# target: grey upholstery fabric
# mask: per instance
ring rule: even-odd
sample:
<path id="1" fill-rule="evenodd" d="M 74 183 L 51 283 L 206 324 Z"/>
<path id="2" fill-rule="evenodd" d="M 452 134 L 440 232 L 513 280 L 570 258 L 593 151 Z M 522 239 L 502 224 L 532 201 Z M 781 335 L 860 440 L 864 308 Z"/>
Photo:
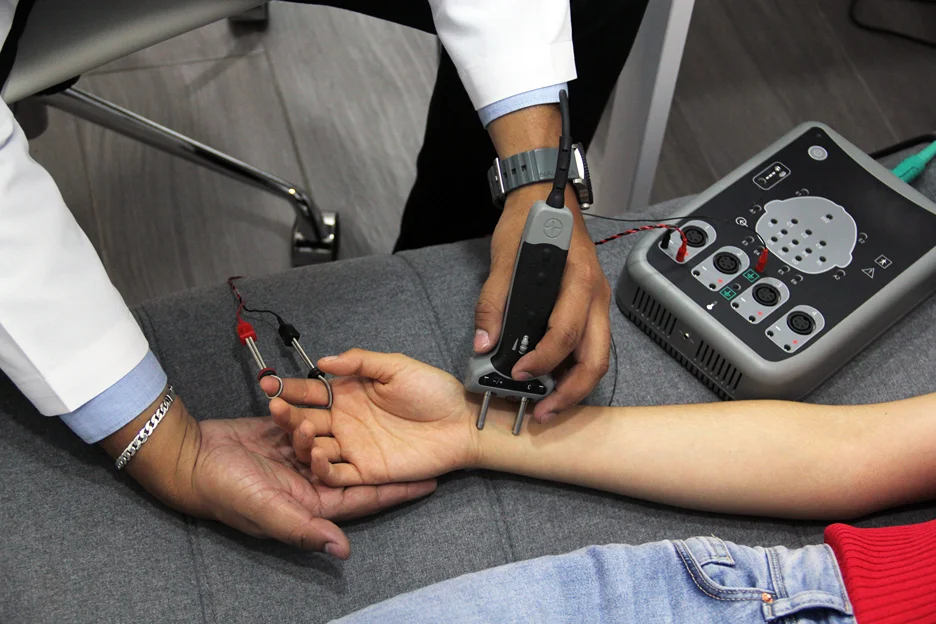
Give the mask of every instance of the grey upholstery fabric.
<path id="1" fill-rule="evenodd" d="M 0 622 L 109 622 L 141 618 L 169 622 L 323 622 L 385 598 L 449 577 L 515 560 L 568 551 L 592 543 L 632 543 L 710 533 L 743 543 L 799 545 L 821 541 L 823 525 L 696 513 L 528 479 L 478 472 L 446 476 L 433 496 L 382 515 L 346 525 L 354 553 L 347 563 L 273 543 L 251 539 L 217 524 L 189 519 L 165 509 L 112 467 L 99 450 L 86 447 L 57 420 L 39 417 L 5 378 L 0 391 Z M 254 303 L 275 307 L 300 328 L 306 348 L 317 356 L 355 347 L 403 352 L 459 375 L 470 351 L 473 304 L 487 268 L 487 242 L 474 241 L 385 257 L 373 257 L 245 281 L 242 288 Z M 193 413 L 202 418 L 264 414 L 265 401 L 253 381 L 252 365 L 233 334 L 233 301 L 226 287 L 219 285 L 144 304 L 137 313 L 154 349 Z M 827 404 L 887 400 L 936 391 L 936 302 L 929 300 L 822 387 L 809 399 Z M 714 396 L 612 308 L 613 332 L 618 358 L 589 401 L 622 404 L 650 404 L 713 401 Z M 301 374 L 300 365 L 274 343 L 274 326 L 258 323 L 263 354 L 285 374 Z M 864 526 L 914 522 L 934 518 L 934 505 L 923 505 L 865 518 Z M 600 258 L 613 284 L 633 240 L 623 239 L 600 248 Z M 615 223 L 590 221 L 595 237 L 615 232 Z M 936 197 L 936 170 L 921 183 Z M 671 211 L 673 204 L 651 209 L 658 216 Z M 764 488 L 782 488 L 784 483 L 765 483 Z"/>

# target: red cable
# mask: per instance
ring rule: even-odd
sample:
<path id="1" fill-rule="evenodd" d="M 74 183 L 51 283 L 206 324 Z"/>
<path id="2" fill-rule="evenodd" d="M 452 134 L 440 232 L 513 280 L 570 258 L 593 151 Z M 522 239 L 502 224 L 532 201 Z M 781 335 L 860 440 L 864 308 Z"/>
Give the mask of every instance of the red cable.
<path id="1" fill-rule="evenodd" d="M 742 228 L 750 232 L 759 239 L 763 246 L 754 270 L 759 273 L 764 273 L 769 256 L 768 246 L 762 235 L 754 229 L 723 218 L 705 215 L 693 215 L 699 219 L 706 219 L 719 221 Z M 683 242 L 677 254 L 677 262 L 683 262 L 687 254 L 687 239 L 680 229 L 664 224 L 651 226 L 646 226 L 624 232 L 594 243 L 599 245 L 632 233 L 657 228 L 676 229 L 682 236 Z M 591 217 L 618 222 L 636 222 L 647 221 L 642 219 L 624 219 L 599 215 L 590 215 Z M 687 217 L 667 217 L 660 220 L 666 221 L 673 220 L 682 220 Z"/>
<path id="2" fill-rule="evenodd" d="M 235 276 L 228 278 L 227 283 L 228 284 L 239 303 L 236 312 L 236 318 L 239 324 L 244 321 L 241 317 L 241 312 L 245 305 L 243 298 L 234 283 L 234 280 L 243 279 L 243 276 Z"/>
<path id="3" fill-rule="evenodd" d="M 245 306 L 245 303 L 234 282 L 236 279 L 242 279 L 241 275 L 228 278 L 227 282 L 239 303 L 235 314 L 236 320 L 236 332 L 241 343 L 245 345 L 248 338 L 256 339 L 256 332 L 252 325 L 241 317 L 241 313 Z"/>
<path id="4" fill-rule="evenodd" d="M 668 224 L 657 224 L 655 225 L 647 225 L 624 231 L 604 239 L 594 242 L 595 245 L 601 245 L 625 236 L 632 234 L 655 229 L 666 229 L 675 231 L 679 233 L 682 241 L 679 249 L 677 253 L 676 259 L 679 263 L 684 261 L 688 252 L 688 241 L 686 236 L 682 229 L 676 226 Z"/>

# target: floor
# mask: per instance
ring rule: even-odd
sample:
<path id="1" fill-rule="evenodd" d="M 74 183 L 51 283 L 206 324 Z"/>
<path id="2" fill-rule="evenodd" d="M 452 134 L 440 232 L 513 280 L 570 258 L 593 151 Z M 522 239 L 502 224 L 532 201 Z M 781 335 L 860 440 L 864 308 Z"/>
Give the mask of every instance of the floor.
<path id="1" fill-rule="evenodd" d="M 342 215 L 342 257 L 389 252 L 396 235 L 398 220 L 411 183 L 435 70 L 436 41 L 424 34 L 334 9 L 276 3 L 266 32 L 246 31 L 221 22 L 120 60 L 82 78 L 81 87 L 312 190 L 317 203 Z M 847 18 L 848 0 L 699 0 L 694 13 L 653 194 L 654 201 L 701 191 L 800 121 L 823 120 L 864 149 L 872 150 L 936 128 L 931 85 L 936 84 L 936 65 L 932 48 L 856 29 Z M 113 280 L 129 304 L 239 274 L 262 275 L 288 268 L 291 209 L 282 201 L 167 156 L 108 131 L 53 111 L 50 130 L 32 144 L 34 157 L 51 171 L 72 211 L 98 250 Z M 902 0 L 863 0 L 862 19 L 930 36 L 936 33 L 936 7 Z"/>

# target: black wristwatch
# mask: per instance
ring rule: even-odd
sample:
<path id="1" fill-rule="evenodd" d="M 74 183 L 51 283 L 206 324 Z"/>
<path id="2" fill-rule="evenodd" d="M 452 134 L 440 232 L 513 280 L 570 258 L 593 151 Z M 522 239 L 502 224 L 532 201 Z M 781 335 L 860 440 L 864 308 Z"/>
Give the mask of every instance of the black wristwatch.
<path id="1" fill-rule="evenodd" d="M 555 175 L 555 170 L 558 157 L 558 148 L 543 148 L 517 154 L 505 159 L 495 159 L 494 164 L 488 171 L 488 180 L 493 202 L 499 207 L 503 207 L 507 196 L 514 189 L 534 183 L 552 181 Z M 583 146 L 577 143 L 573 145 L 572 161 L 569 174 L 569 180 L 575 190 L 581 209 L 586 211 L 593 203 L 593 193 Z"/>

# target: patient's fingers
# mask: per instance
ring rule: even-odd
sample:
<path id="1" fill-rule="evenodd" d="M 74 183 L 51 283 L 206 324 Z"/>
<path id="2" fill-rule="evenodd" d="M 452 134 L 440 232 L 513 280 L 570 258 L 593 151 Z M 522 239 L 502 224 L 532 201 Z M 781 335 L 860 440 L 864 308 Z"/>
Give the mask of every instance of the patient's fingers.
<path id="1" fill-rule="evenodd" d="M 404 367 L 413 362 L 410 358 L 398 353 L 392 354 L 367 351 L 360 349 L 352 349 L 340 355 L 321 359 L 317 364 L 321 370 L 333 375 L 366 377 L 384 383 L 389 383 L 393 376 Z"/>
<path id="2" fill-rule="evenodd" d="M 317 435 L 325 435 L 331 432 L 331 414 L 328 410 L 310 409 L 297 407 L 289 403 L 281 397 L 271 400 L 269 406 L 271 415 L 276 424 L 289 433 L 294 433 L 299 426 L 307 420 L 311 420 Z"/>
<path id="3" fill-rule="evenodd" d="M 315 428 L 312 422 L 307 420 L 300 425 L 293 435 L 293 446 L 298 460 L 307 464 L 311 464 L 311 453 L 315 439 Z"/>
<path id="4" fill-rule="evenodd" d="M 324 451 L 328 461 L 333 463 L 341 461 L 341 450 L 340 445 L 335 438 L 320 436 L 315 438 L 314 444 L 314 448 L 320 448 Z"/>
<path id="5" fill-rule="evenodd" d="M 331 487 L 343 487 L 359 485 L 364 483 L 359 471 L 354 465 L 347 463 L 330 463 L 326 452 L 323 448 L 313 447 L 311 457 L 311 467 L 314 475 L 325 484 Z"/>
<path id="6" fill-rule="evenodd" d="M 275 423 L 282 429 L 291 434 L 306 420 L 301 410 L 287 403 L 281 398 L 276 398 L 271 400 L 269 405 L 270 413 Z"/>
<path id="7" fill-rule="evenodd" d="M 325 406 L 328 401 L 328 393 L 324 383 L 317 379 L 307 379 L 285 378 L 283 382 L 283 389 L 280 397 L 293 405 Z M 270 395 L 274 394 L 278 388 L 277 380 L 266 377 L 260 380 L 260 385 L 263 390 Z"/>

